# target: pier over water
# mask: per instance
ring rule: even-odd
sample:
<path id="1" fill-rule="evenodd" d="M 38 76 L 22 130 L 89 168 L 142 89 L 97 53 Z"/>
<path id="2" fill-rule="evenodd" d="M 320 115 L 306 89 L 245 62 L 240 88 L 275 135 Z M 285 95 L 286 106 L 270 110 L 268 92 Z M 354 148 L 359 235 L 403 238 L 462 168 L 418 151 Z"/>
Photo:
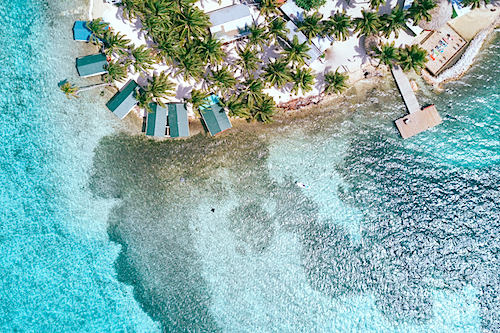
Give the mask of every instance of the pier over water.
<path id="1" fill-rule="evenodd" d="M 399 66 L 395 65 L 392 69 L 392 73 L 399 90 L 402 96 L 404 102 L 408 110 L 409 114 L 395 121 L 397 127 L 404 140 L 442 123 L 442 120 L 437 111 L 436 107 L 433 105 L 421 109 L 421 108 L 414 92 L 407 77 Z"/>

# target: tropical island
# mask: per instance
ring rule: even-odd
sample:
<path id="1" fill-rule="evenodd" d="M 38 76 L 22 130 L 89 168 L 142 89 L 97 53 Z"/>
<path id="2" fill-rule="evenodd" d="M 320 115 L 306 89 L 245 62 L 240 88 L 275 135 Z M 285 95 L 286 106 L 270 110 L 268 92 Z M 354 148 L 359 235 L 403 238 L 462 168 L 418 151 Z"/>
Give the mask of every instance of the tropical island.
<path id="1" fill-rule="evenodd" d="M 160 117 L 164 117 L 172 111 L 175 117 L 159 123 L 161 127 L 170 122 L 185 118 L 183 127 L 187 127 L 187 115 L 201 118 L 205 128 L 213 135 L 231 127 L 228 117 L 270 123 L 278 109 L 294 109 L 312 103 L 316 104 L 328 96 L 340 94 L 350 85 L 361 79 L 384 74 L 395 67 L 399 70 L 421 74 L 430 82 L 458 61 L 479 31 L 497 26 L 498 14 L 493 8 L 469 11 L 487 5 L 487 1 L 471 0 L 449 3 L 430 0 L 400 1 L 394 4 L 380 0 L 373 0 L 357 3 L 353 1 L 335 3 L 322 0 L 263 0 L 256 2 L 233 3 L 232 1 L 155 0 L 95 0 L 91 9 L 94 19 L 79 24 L 83 35 L 80 39 L 97 45 L 102 54 L 99 58 L 79 60 L 97 66 L 93 74 L 102 76 L 104 82 L 127 91 L 129 95 L 117 98 L 127 105 L 118 117 L 123 118 L 137 105 L 145 119 L 145 133 L 151 118 L 158 119 L 160 109 L 164 110 Z M 480 23 L 465 37 L 456 30 L 460 24 L 447 24 L 453 18 L 465 21 L 483 16 L 488 24 Z M 60 86 L 68 95 L 77 94 L 78 88 L 67 82 Z M 119 106 L 115 99 L 116 108 L 108 106 L 114 113 Z"/>

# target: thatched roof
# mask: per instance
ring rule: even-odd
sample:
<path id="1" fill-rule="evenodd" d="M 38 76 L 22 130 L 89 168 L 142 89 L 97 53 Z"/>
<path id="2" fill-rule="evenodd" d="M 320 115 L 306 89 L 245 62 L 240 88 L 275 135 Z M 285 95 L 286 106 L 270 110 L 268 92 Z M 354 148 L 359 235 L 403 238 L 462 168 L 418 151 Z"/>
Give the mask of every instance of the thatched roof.
<path id="1" fill-rule="evenodd" d="M 424 20 L 421 20 L 418 25 L 423 29 L 428 30 L 436 30 L 438 29 L 451 19 L 452 13 L 452 4 L 446 0 L 438 0 L 436 2 L 437 6 L 429 12 L 433 18 L 428 22 Z"/>

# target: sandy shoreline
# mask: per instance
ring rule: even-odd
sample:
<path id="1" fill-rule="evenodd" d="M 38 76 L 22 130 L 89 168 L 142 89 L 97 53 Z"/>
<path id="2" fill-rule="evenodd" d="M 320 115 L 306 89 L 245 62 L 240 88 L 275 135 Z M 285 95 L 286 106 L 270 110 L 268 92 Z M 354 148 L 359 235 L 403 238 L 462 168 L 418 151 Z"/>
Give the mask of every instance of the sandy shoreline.
<path id="1" fill-rule="evenodd" d="M 302 112 L 311 107 L 322 108 L 337 101 L 341 95 L 321 95 L 321 83 L 317 82 L 313 90 L 309 93 L 296 95 L 273 88 L 264 90 L 275 99 L 278 107 L 278 115 L 298 110 Z M 364 54 L 359 54 L 359 47 L 356 52 L 348 48 L 343 50 L 341 59 L 345 62 L 336 62 L 337 68 L 347 68 L 349 76 L 348 85 L 351 89 L 360 82 L 370 85 L 376 85 L 371 79 L 375 77 L 383 77 L 391 73 L 382 66 L 377 68 L 371 64 L 371 60 Z M 90 0 L 89 9 L 89 19 L 100 17 L 111 25 L 117 31 L 125 35 L 136 45 L 147 44 L 144 35 L 140 30 L 140 22 L 130 22 L 122 18 L 120 9 L 114 5 L 106 4 L 101 0 Z M 472 64 L 484 42 L 498 24 L 498 15 L 497 20 L 486 29 L 475 37 L 468 47 L 466 52 L 458 62 L 451 68 L 447 70 L 437 78 L 423 74 L 423 79 L 429 84 L 439 89 L 440 84 L 458 79 L 464 75 Z M 171 101 L 182 101 L 187 97 L 185 93 L 194 88 L 200 89 L 199 86 L 190 82 L 185 82 L 179 78 L 173 78 L 174 82 L 178 87 L 176 96 Z M 331 63 L 323 63 L 316 61 L 311 67 L 318 73 L 327 70 L 333 70 Z M 172 68 L 164 64 L 157 64 L 152 71 L 159 72 L 164 71 L 172 73 Z M 143 75 L 130 73 L 128 79 L 134 79 L 140 84 L 147 79 Z M 341 44 L 352 43 L 352 39 L 344 42 L 335 42 L 334 46 L 337 53 Z M 399 45 L 404 45 L 410 40 L 408 36 L 400 37 Z M 218 7 L 220 3 L 212 1 L 207 1 L 208 6 Z M 136 110 L 136 114 L 139 118 L 143 116 L 143 111 Z M 117 87 L 121 88 L 125 83 L 116 82 Z M 196 118 L 194 114 L 190 109 L 190 119 Z M 391 8 L 390 0 L 385 7 Z M 324 10 L 332 10 L 327 6 L 325 6 Z M 358 11 L 362 6 L 355 7 Z M 222 0 L 223 4 L 229 0 Z M 337 60 L 340 55 L 336 54 Z"/>

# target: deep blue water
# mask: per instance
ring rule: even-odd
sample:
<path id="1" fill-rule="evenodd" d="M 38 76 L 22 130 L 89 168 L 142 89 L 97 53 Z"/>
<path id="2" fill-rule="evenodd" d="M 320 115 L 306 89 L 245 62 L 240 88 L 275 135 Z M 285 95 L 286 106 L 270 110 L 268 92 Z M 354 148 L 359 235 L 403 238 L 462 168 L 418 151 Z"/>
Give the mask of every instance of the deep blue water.
<path id="1" fill-rule="evenodd" d="M 90 52 L 71 40 L 71 23 L 78 18 L 85 18 L 87 9 L 76 1 L 46 3 L 38 0 L 0 2 L 0 227 L 0 331 L 155 331 L 161 325 L 164 331 L 293 332 L 492 332 L 499 331 L 499 228 L 500 74 L 496 61 L 500 52 L 499 39 L 492 40 L 474 67 L 462 80 L 447 85 L 444 93 L 420 92 L 420 101 L 436 103 L 445 123 L 411 140 L 401 141 L 392 121 L 401 116 L 405 108 L 393 85 L 381 82 L 381 88 L 347 95 L 339 104 L 290 124 L 279 120 L 274 125 L 240 130 L 215 140 L 197 136 L 185 141 L 155 142 L 121 132 L 126 128 L 104 108 L 104 99 L 90 93 L 77 100 L 67 100 L 56 88 L 62 78 L 85 84 L 76 77 L 73 58 Z M 308 184 L 307 191 L 294 185 L 295 180 Z"/>

